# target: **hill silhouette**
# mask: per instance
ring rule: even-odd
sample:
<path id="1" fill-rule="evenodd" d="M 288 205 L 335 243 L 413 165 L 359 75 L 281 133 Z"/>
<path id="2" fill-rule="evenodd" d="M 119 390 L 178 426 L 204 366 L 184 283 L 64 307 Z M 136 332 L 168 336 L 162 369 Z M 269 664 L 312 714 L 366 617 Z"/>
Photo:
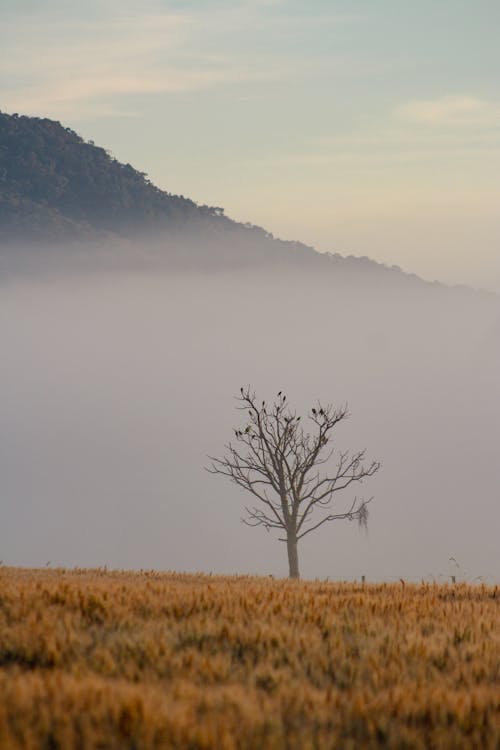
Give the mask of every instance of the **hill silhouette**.
<path id="1" fill-rule="evenodd" d="M 110 232 L 124 235 L 144 229 L 163 229 L 195 220 L 213 219 L 220 213 L 220 209 L 198 206 L 191 200 L 159 190 L 141 173 L 128 164 L 121 164 L 103 149 L 90 142 L 85 142 L 77 133 L 52 120 L 0 113 L 0 229 L 2 237 L 31 237 L 51 239 L 88 237 Z"/>
<path id="2" fill-rule="evenodd" d="M 145 174 L 116 160 L 104 149 L 86 141 L 72 130 L 50 119 L 0 113 L 0 243 L 4 246 L 33 246 L 45 248 L 46 253 L 37 253 L 39 259 L 58 246 L 98 241 L 102 258 L 106 248 L 121 246 L 121 256 L 138 263 L 168 261 L 202 267 L 245 265 L 277 261 L 313 265 L 315 269 L 318 263 L 342 264 L 343 270 L 357 270 L 360 264 L 374 271 L 390 269 L 366 258 L 344 257 L 336 253 L 325 255 L 302 243 L 279 240 L 262 228 L 250 223 L 242 224 L 228 218 L 221 207 L 200 205 L 187 198 L 161 190 L 151 183 Z M 137 241 L 146 239 L 148 246 L 147 257 L 137 252 Z"/>
<path id="3" fill-rule="evenodd" d="M 267 266 L 290 267 L 313 272 L 334 270 L 338 281 L 345 277 L 401 283 L 408 285 L 427 283 L 414 274 L 404 272 L 397 266 L 389 267 L 365 257 L 318 252 L 312 247 L 298 241 L 281 240 L 262 228 L 251 223 L 239 223 L 226 216 L 222 207 L 197 204 L 188 198 L 159 189 L 148 178 L 146 174 L 118 161 L 106 150 L 84 139 L 71 129 L 54 120 L 0 112 L 0 271 L 5 272 L 29 266 L 31 270 L 39 271 L 65 267 L 149 268 L 163 266 L 204 270 Z"/>

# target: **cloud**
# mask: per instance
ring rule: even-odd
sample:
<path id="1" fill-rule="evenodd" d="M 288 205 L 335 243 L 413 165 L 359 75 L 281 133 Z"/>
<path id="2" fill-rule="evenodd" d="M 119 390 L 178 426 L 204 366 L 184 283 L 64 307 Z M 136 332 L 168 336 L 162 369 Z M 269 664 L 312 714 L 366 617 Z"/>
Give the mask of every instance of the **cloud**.
<path id="1" fill-rule="evenodd" d="M 407 102 L 386 113 L 382 117 L 365 120 L 361 126 L 348 132 L 339 132 L 314 139 L 297 151 L 277 156 L 262 157 L 262 164 L 323 167 L 327 168 L 331 165 L 361 168 L 365 171 L 371 168 L 386 171 L 398 165 L 405 167 L 412 164 L 421 165 L 426 161 L 434 165 L 441 159 L 468 158 L 473 161 L 497 159 L 500 154 L 500 104 L 475 97 L 449 97 L 439 99 Z"/>
<path id="2" fill-rule="evenodd" d="M 65 114 L 69 115 L 77 110 L 80 115 L 91 114 L 105 116 L 135 116 L 130 104 L 124 106 L 122 98 L 128 96 L 195 91 L 223 84 L 249 79 L 258 80 L 259 76 L 251 71 L 239 68 L 204 70 L 200 69 L 190 70 L 167 68 L 155 75 L 144 70 L 134 75 L 108 73 L 103 75 L 95 71 L 92 75 L 82 76 L 73 79 L 62 78 L 42 86 L 27 87 L 4 98 L 12 111 L 16 110 L 28 114 L 40 114 L 59 117 Z"/>
<path id="3" fill-rule="evenodd" d="M 275 0 L 255 0 L 238 3 L 218 2 L 208 5 L 190 2 L 166 5 L 158 0 L 147 0 L 139 5 L 128 0 L 92 0 L 78 8 L 61 6 L 59 0 L 48 0 L 44 12 L 8 14 L 0 28 L 0 73 L 3 79 L 2 106 L 5 110 L 76 119 L 86 115 L 134 114 L 138 109 L 137 96 L 189 92 L 230 85 L 290 78 L 307 70 L 309 75 L 320 60 L 298 59 L 290 50 L 306 31 L 310 34 L 317 24 L 326 25 L 352 22 L 353 17 L 322 11 L 299 15 L 281 9 L 286 3 Z M 262 51 L 255 55 L 255 45 Z"/>
<path id="4" fill-rule="evenodd" d="M 127 97 L 139 95 L 187 92 L 245 81 L 267 80 L 285 75 L 286 67 L 244 64 L 232 55 L 203 50 L 202 37 L 217 20 L 197 11 L 112 14 L 97 21 L 75 20 L 60 22 L 35 16 L 8 21 L 0 32 L 0 44 L 3 48 L 0 70 L 5 82 L 1 105 L 6 110 L 60 117 L 64 116 L 124 114 L 124 110 L 133 110 L 133 105 Z M 236 24 L 234 13 L 225 19 L 228 23 Z"/>
<path id="5" fill-rule="evenodd" d="M 395 127 L 393 122 L 389 121 L 386 126 L 378 125 L 373 127 L 366 131 L 320 139 L 320 144 L 334 153 L 365 155 L 367 152 L 386 155 L 390 152 L 394 154 L 423 153 L 431 153 L 440 151 L 487 150 L 493 148 L 500 149 L 500 132 L 490 129 L 480 133 L 471 133 L 462 129 L 440 129 L 436 131 L 418 128 L 404 127 Z"/>
<path id="6" fill-rule="evenodd" d="M 436 99 L 420 100 L 412 100 L 404 103 L 396 108 L 395 114 L 398 119 L 409 123 L 420 124 L 432 126 L 495 126 L 500 124 L 500 103 L 486 100 L 471 96 L 461 95 L 446 95 Z"/>

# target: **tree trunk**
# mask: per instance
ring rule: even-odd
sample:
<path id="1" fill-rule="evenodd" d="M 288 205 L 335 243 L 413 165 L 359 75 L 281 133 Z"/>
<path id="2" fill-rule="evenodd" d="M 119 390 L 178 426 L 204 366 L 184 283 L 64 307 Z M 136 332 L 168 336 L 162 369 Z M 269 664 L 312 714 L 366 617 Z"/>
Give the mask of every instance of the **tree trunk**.
<path id="1" fill-rule="evenodd" d="M 298 553 L 298 545 L 296 536 L 291 534 L 287 534 L 287 547 L 289 567 L 289 577 L 296 579 L 300 578 L 299 570 Z"/>

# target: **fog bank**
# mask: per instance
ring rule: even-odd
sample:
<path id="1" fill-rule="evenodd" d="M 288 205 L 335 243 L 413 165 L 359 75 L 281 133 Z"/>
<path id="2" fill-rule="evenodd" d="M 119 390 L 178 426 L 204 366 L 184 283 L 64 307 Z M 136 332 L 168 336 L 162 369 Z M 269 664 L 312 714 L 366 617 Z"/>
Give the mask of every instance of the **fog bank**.
<path id="1" fill-rule="evenodd" d="M 499 580 L 500 402 L 500 306 L 495 299 L 396 279 L 384 280 L 359 273 L 346 276 L 280 268 L 223 272 L 102 273 L 44 277 L 14 276 L 0 286 L 1 398 L 0 407 L 0 559 L 11 565 L 79 565 L 287 575 L 286 547 L 272 534 L 240 524 L 246 498 L 238 488 L 204 472 L 208 454 L 219 455 L 240 420 L 233 397 L 242 385 L 251 384 L 262 398 L 270 399 L 281 389 L 303 413 L 319 399 L 335 403 L 348 402 L 352 417 L 338 429 L 338 448 L 367 449 L 367 456 L 382 461 L 382 470 L 361 488 L 366 496 L 374 495 L 367 534 L 348 522 L 335 522 L 306 537 L 300 548 L 303 577 L 443 580 L 450 575 Z M 339 511 L 353 496 L 348 493 L 337 500 Z"/>

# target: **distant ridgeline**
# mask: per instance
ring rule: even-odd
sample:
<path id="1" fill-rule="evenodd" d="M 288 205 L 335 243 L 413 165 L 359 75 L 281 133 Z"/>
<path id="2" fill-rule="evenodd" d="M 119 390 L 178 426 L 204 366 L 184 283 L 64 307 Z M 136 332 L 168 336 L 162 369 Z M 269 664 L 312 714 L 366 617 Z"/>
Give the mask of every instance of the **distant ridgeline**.
<path id="1" fill-rule="evenodd" d="M 105 150 L 85 141 L 73 131 L 52 120 L 0 113 L 0 237 L 30 236 L 49 239 L 93 237 L 102 233 L 128 234 L 145 228 L 160 229 L 193 221 L 221 220 L 221 209 L 197 205 L 191 200 L 161 191 L 149 182 L 145 175 L 111 157 Z"/>
<path id="2" fill-rule="evenodd" d="M 103 260 L 110 245 L 120 248 L 120 262 L 146 263 L 171 262 L 198 267 L 224 267 L 267 263 L 294 264 L 313 269 L 327 265 L 345 273 L 364 271 L 371 275 L 416 278 L 401 272 L 398 267 L 388 268 L 367 258 L 345 257 L 338 254 L 323 254 L 302 243 L 279 240 L 263 229 L 250 223 L 238 223 L 225 216 L 223 208 L 197 204 L 191 200 L 159 189 L 129 164 L 122 164 L 92 142 L 86 142 L 75 132 L 50 119 L 0 113 L 0 270 L 8 268 L 13 258 L 10 248 L 16 246 L 16 261 L 21 258 L 25 247 L 36 247 L 39 260 L 42 264 L 54 247 L 64 249 L 64 258 L 68 258 L 67 247 L 98 240 L 99 253 L 85 256 Z M 113 264 L 118 256 L 112 255 Z"/>
<path id="3" fill-rule="evenodd" d="M 52 245 L 71 242 L 129 240 L 161 238 L 166 256 L 180 237 L 202 238 L 206 262 L 209 254 L 215 254 L 217 262 L 272 257 L 317 260 L 321 256 L 303 243 L 279 241 L 259 226 L 238 223 L 225 216 L 222 207 L 199 206 L 192 200 L 160 190 L 129 164 L 122 164 L 92 142 L 86 142 L 75 132 L 50 119 L 5 114 L 0 112 L 0 245 L 22 244 Z"/>

